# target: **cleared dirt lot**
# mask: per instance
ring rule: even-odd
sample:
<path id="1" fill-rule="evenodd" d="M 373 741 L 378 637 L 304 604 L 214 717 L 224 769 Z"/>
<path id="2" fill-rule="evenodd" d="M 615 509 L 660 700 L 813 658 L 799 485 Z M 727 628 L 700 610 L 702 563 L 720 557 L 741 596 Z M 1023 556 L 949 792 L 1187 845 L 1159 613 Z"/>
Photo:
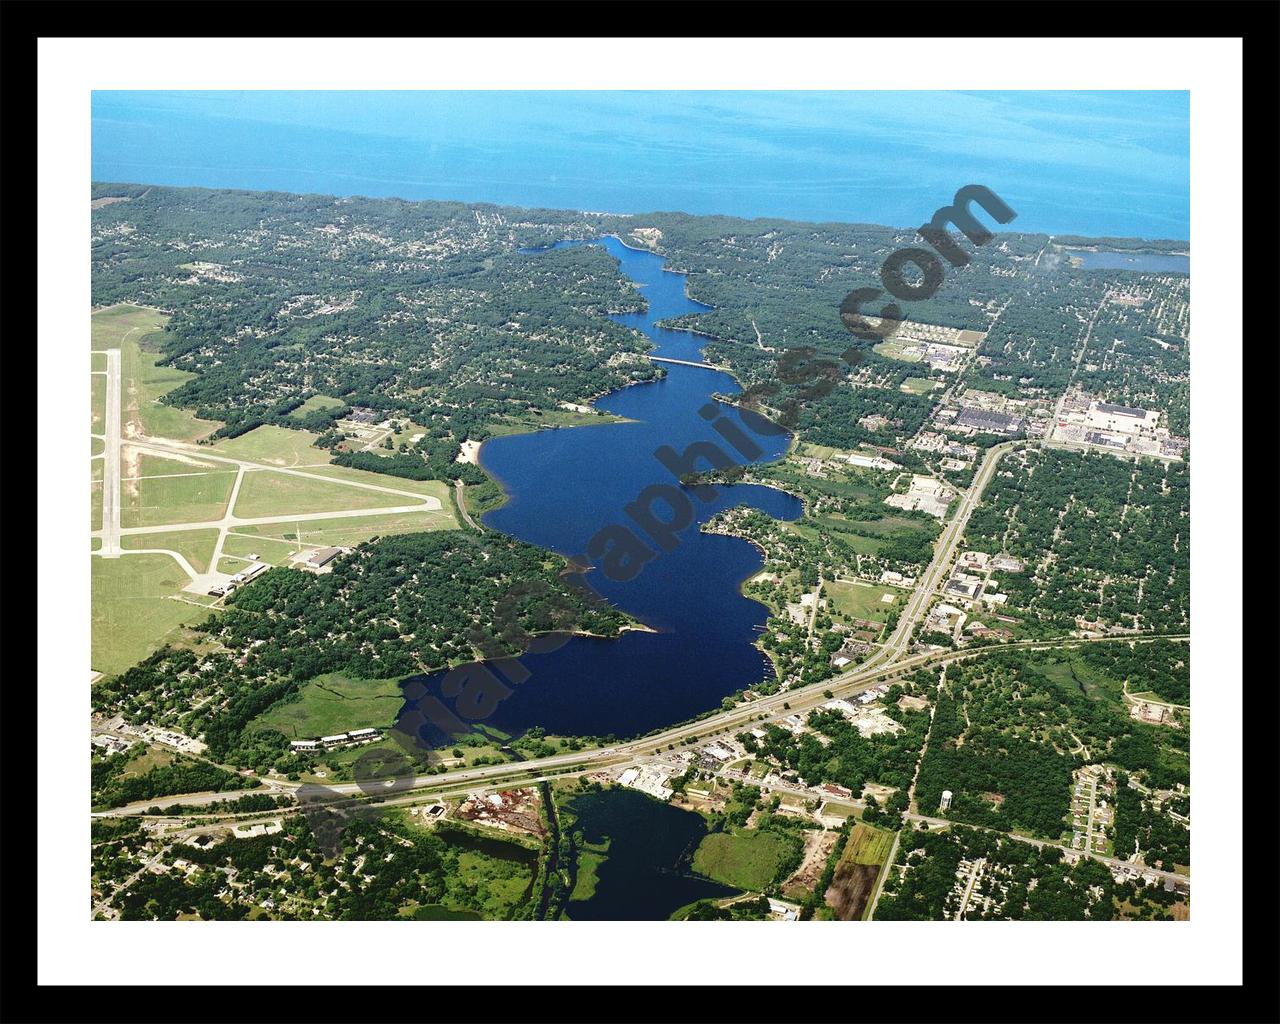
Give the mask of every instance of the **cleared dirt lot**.
<path id="1" fill-rule="evenodd" d="M 878 875 L 892 845 L 894 834 L 859 823 L 851 832 L 825 898 L 839 920 L 860 920 L 873 890 Z"/>

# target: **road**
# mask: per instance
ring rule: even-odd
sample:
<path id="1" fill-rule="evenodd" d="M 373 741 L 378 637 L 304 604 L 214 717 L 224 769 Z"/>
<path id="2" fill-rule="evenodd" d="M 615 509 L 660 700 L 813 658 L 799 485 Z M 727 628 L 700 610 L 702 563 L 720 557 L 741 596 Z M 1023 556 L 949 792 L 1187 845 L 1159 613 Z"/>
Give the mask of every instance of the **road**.
<path id="1" fill-rule="evenodd" d="M 950 566 L 956 548 L 962 538 L 969 518 L 976 507 L 1000 460 L 1007 453 L 1025 442 L 1014 441 L 997 445 L 989 449 L 980 468 L 954 516 L 944 529 L 935 546 L 934 556 L 900 615 L 897 627 L 878 651 L 859 667 L 869 668 L 884 660 L 895 661 L 906 649 L 914 629 Z"/>
<path id="2" fill-rule="evenodd" d="M 685 366 L 710 369 L 722 372 L 731 372 L 729 368 L 727 367 L 707 363 L 666 357 L 652 356 L 648 356 L 650 361 Z"/>
<path id="3" fill-rule="evenodd" d="M 104 557 L 113 558 L 120 556 L 120 526 L 121 414 L 121 349 L 113 348 L 105 351 L 107 365 L 106 374 L 105 445 L 103 456 L 103 509 L 101 537 L 102 542 L 98 553 Z"/>
<path id="4" fill-rule="evenodd" d="M 864 920 L 870 921 L 874 920 L 876 909 L 886 882 L 895 863 L 901 836 L 901 829 L 894 832 L 893 841 L 884 863 L 876 879 L 872 896 L 865 914 Z"/>
<path id="5" fill-rule="evenodd" d="M 1089 782 L 1090 787 L 1089 798 L 1089 807 L 1087 819 L 1085 841 L 1085 848 L 1092 852 L 1094 848 L 1094 821 L 1097 802 L 1097 777 L 1091 775 Z"/>
<path id="6" fill-rule="evenodd" d="M 817 615 L 821 601 L 821 595 L 824 583 L 823 575 L 819 571 L 819 575 L 816 589 L 814 593 L 814 601 L 811 609 L 807 627 L 807 637 L 811 639 L 813 635 Z"/>
<path id="7" fill-rule="evenodd" d="M 1081 347 L 1074 360 L 1072 372 L 1067 385 L 1055 406 L 1052 424 L 1055 425 L 1061 421 L 1063 408 L 1077 375 L 1090 340 L 1097 318 L 1109 299 L 1111 293 L 1107 292 L 1095 309 L 1083 334 Z"/>
<path id="8" fill-rule="evenodd" d="M 454 479 L 456 500 L 459 512 L 466 523 L 473 529 L 480 531 L 481 528 L 472 517 L 467 509 L 465 496 L 466 486 L 460 479 Z"/>
<path id="9" fill-rule="evenodd" d="M 978 858 L 971 866 L 967 884 L 954 917 L 954 921 L 960 921 L 968 905 L 974 887 L 985 864 L 985 858 Z"/>
<path id="10" fill-rule="evenodd" d="M 779 692 L 649 736 L 600 750 L 579 751 L 526 761 L 468 768 L 443 773 L 388 780 L 387 803 L 406 803 L 459 791 L 492 790 L 531 782 L 531 776 L 576 774 L 644 763 L 653 759 L 666 746 L 744 729 L 759 721 L 785 713 L 802 714 L 829 700 L 827 692 L 839 697 L 853 696 L 888 678 L 925 666 L 942 665 L 983 655 L 989 648 L 924 653 L 905 657 L 914 630 L 947 571 L 969 520 L 1003 455 L 1027 442 L 1003 442 L 987 451 L 978 473 L 937 541 L 933 557 L 905 606 L 892 635 L 866 662 L 830 680 Z M 1093 643 L 1190 639 L 1186 633 L 1165 636 L 1068 638 L 1050 641 L 1017 641 L 999 647 L 1044 650 Z M 216 456 L 190 445 L 147 438 L 139 447 L 179 448 L 205 459 L 329 480 L 319 475 Z M 135 528 L 124 532 L 140 533 L 260 523 L 297 521 L 298 515 L 241 520 L 229 514 L 214 523 Z M 347 797 L 361 801 L 368 793 L 353 781 L 323 787 L 336 799 Z M 167 801 L 157 800 L 114 810 L 115 815 L 143 813 L 148 806 L 164 806 Z M 951 821 L 907 813 L 906 819 L 950 825 Z M 1109 863 L 1133 866 L 1089 851 L 1087 855 Z M 459 490 L 459 510 L 470 525 L 476 526 L 467 513 Z M 328 517 L 371 514 L 369 510 L 346 513 L 330 513 Z M 173 798 L 174 803 L 195 803 L 191 795 Z M 233 799 L 242 793 L 217 793 L 216 798 Z M 1185 877 L 1157 871 L 1157 875 L 1188 881 Z M 277 783 L 281 792 L 299 785 Z M 391 488 L 363 485 L 374 489 L 400 493 Z M 1061 846 L 1028 839 L 1032 844 Z M 435 500 L 414 495 L 421 502 Z M 872 900 L 879 900 L 879 884 Z"/>
<path id="11" fill-rule="evenodd" d="M 926 652 L 871 670 L 861 666 L 841 676 L 754 700 L 700 720 L 679 725 L 656 734 L 602 749 L 581 751 L 518 762 L 459 769 L 445 773 L 388 779 L 388 792 L 400 793 L 421 789 L 424 794 L 464 785 L 469 789 L 497 789 L 528 782 L 530 775 L 569 770 L 595 771 L 644 763 L 669 744 L 677 745 L 691 737 L 708 738 L 713 735 L 739 731 L 766 718 L 812 710 L 827 701 L 826 689 L 838 697 L 849 697 L 895 675 L 931 665 L 942 665 L 982 656 L 993 648 L 973 648 L 960 651 Z M 1025 641 L 1002 644 L 998 649 L 1048 650 L 1097 643 L 1167 640 L 1184 641 L 1190 638 L 1185 634 L 1077 638 L 1047 641 Z M 332 784 L 324 787 L 335 796 L 361 796 L 364 792 L 358 782 Z M 114 810 L 115 815 L 138 813 L 160 802 L 153 800 Z M 298 788 L 299 784 L 272 780 L 282 791 Z M 229 800 L 256 791 L 220 793 Z M 905 815 L 932 821 L 919 815 Z"/>
<path id="12" fill-rule="evenodd" d="M 1190 884 L 1190 876 L 1139 865 L 1132 862 L 1087 851 L 1073 850 L 1070 846 L 1057 842 L 1037 839 L 1017 834 L 961 822 L 909 813 L 904 813 L 904 819 L 928 824 L 933 828 L 949 827 L 958 824 L 971 828 L 989 832 L 1013 840 L 1042 848 L 1050 847 L 1059 849 L 1070 856 L 1086 856 L 1113 867 L 1123 867 L 1144 874 L 1151 874 L 1159 878 Z"/>

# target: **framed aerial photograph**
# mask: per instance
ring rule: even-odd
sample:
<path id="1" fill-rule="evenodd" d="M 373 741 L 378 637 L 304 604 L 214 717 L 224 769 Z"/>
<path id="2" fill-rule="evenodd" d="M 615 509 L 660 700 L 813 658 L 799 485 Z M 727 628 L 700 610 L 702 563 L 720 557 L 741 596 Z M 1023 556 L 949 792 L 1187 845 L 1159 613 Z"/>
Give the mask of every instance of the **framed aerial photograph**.
<path id="1" fill-rule="evenodd" d="M 788 985 L 854 986 L 897 1002 L 907 985 L 1054 985 L 1069 992 L 1046 1019 L 1092 1019 L 1099 984 L 1174 1020 L 1181 985 L 1244 991 L 1244 821 L 1274 810 L 1243 765 L 1246 691 L 1243 655 L 1245 556 L 1240 516 L 1247 477 L 1275 470 L 1243 458 L 1245 351 L 1243 26 L 1170 37 L 976 37 L 965 24 L 916 38 L 288 37 L 271 38 L 41 36 L 38 41 L 38 499 L 38 908 L 41 985 L 303 985 L 426 985 L 450 999 L 462 988 L 590 984 L 756 986 L 786 1014 Z"/>

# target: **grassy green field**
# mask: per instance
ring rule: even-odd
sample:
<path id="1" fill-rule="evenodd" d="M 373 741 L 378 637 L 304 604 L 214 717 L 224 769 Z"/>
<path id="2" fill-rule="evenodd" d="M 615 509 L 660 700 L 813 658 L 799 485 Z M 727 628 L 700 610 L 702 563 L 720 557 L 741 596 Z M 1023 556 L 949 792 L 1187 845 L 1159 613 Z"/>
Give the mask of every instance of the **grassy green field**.
<path id="1" fill-rule="evenodd" d="M 155 768 L 164 767 L 178 759 L 176 754 L 163 748 L 155 746 L 147 746 L 136 756 L 132 758 L 125 764 L 118 777 L 124 779 L 141 776 Z"/>
<path id="2" fill-rule="evenodd" d="M 91 437 L 91 456 L 96 456 L 104 454 L 105 450 L 105 442 L 99 438 L 95 437 Z"/>
<path id="3" fill-rule="evenodd" d="M 341 483 L 264 470 L 246 473 L 236 501 L 235 514 L 243 518 L 291 514 L 305 515 L 311 513 L 392 507 L 412 504 L 413 499 L 403 495 L 346 486 Z"/>
<path id="4" fill-rule="evenodd" d="M 763 832 L 745 829 L 734 833 L 712 833 L 704 838 L 694 855 L 693 866 L 695 871 L 722 883 L 749 890 L 760 890 L 771 884 L 789 851 L 787 837 L 774 832 Z"/>
<path id="5" fill-rule="evenodd" d="M 913 377 L 908 377 L 899 388 L 903 391 L 911 394 L 920 395 L 928 393 L 934 389 L 935 382 L 927 378 Z"/>
<path id="6" fill-rule="evenodd" d="M 351 546 L 373 537 L 456 527 L 456 523 L 447 508 L 439 512 L 417 512 L 378 516 L 374 515 L 330 520 L 308 520 L 302 517 L 296 522 L 237 527 L 238 534 L 293 541 L 300 536 L 304 545 L 339 546 Z M 268 553 L 263 551 L 264 559 Z"/>
<path id="7" fill-rule="evenodd" d="M 225 512 L 236 474 L 223 472 L 203 472 L 200 467 L 187 466 L 175 472 L 174 467 L 182 467 L 182 463 L 141 456 L 139 480 L 123 483 L 121 522 L 124 527 L 146 526 L 188 522 L 205 522 L 221 519 Z"/>
<path id="8" fill-rule="evenodd" d="M 587 849 L 581 849 L 578 854 L 576 879 L 574 888 L 570 898 L 573 901 L 585 901 L 590 899 L 594 896 L 598 882 L 598 869 L 605 862 L 606 856 Z"/>
<path id="9" fill-rule="evenodd" d="M 846 581 L 829 581 L 824 584 L 823 594 L 830 602 L 833 610 L 842 616 L 877 621 L 885 621 L 891 611 L 902 604 L 907 592 L 879 585 L 866 586 Z M 889 603 L 882 600 L 886 595 L 893 599 Z"/>
<path id="10" fill-rule="evenodd" d="M 91 375 L 91 434 L 105 434 L 106 377 L 101 375 Z"/>
<path id="11" fill-rule="evenodd" d="M 258 554 L 258 560 L 277 566 L 286 566 L 290 564 L 290 556 L 299 550 L 299 545 L 291 541 L 262 537 L 251 537 L 229 532 L 224 542 L 223 549 L 225 555 L 247 560 L 249 554 Z M 244 562 L 239 566 L 243 568 Z"/>
<path id="12" fill-rule="evenodd" d="M 316 395 L 309 398 L 290 415 L 290 419 L 301 419 L 311 412 L 341 407 L 346 404 L 342 400 L 324 395 Z"/>
<path id="13" fill-rule="evenodd" d="M 479 913 L 487 920 L 504 920 L 522 902 L 529 887 L 534 867 L 531 863 L 488 856 L 478 850 L 462 849 L 458 856 L 456 873 L 452 881 L 469 891 L 465 897 L 458 896 L 455 908 L 478 905 Z"/>
<path id="14" fill-rule="evenodd" d="M 175 551 L 184 556 L 197 572 L 207 572 L 219 532 L 214 529 L 169 532 L 158 534 L 121 535 L 121 547 L 127 550 L 164 549 Z"/>
<path id="15" fill-rule="evenodd" d="M 922 362 L 922 357 L 916 352 L 908 352 L 907 348 L 914 348 L 916 343 L 904 343 L 895 339 L 877 343 L 873 348 L 874 352 L 887 358 L 906 362 L 917 363 Z"/>
<path id="16" fill-rule="evenodd" d="M 162 329 L 168 318 L 157 311 L 127 304 L 120 304 L 93 312 L 91 316 L 91 349 L 100 350 L 119 347 L 126 341 L 138 334 L 145 334 Z"/>
<path id="17" fill-rule="evenodd" d="M 193 457 L 169 458 L 161 453 L 148 451 L 141 455 L 138 476 L 183 476 L 197 474 L 227 476 L 233 478 L 237 472 L 235 465 L 214 462 Z"/>
<path id="18" fill-rule="evenodd" d="M 327 464 L 332 457 L 327 450 L 313 447 L 312 443 L 318 435 L 309 431 L 290 429 L 273 425 L 263 425 L 234 438 L 220 440 L 213 447 L 215 452 L 231 457 L 289 468 Z"/>
<path id="19" fill-rule="evenodd" d="M 104 469 L 102 459 L 90 461 L 91 468 L 90 475 L 90 514 L 91 530 L 98 530 L 102 528 L 103 512 L 103 486 L 102 482 Z"/>
<path id="20" fill-rule="evenodd" d="M 1076 656 L 1068 660 L 1052 663 L 1046 662 L 1038 666 L 1046 676 L 1068 689 L 1080 689 L 1089 697 L 1094 699 L 1107 698 L 1118 701 L 1123 700 L 1123 681 L 1111 677 L 1090 667 Z M 1009 624 L 993 620 L 992 624 L 1005 628 L 1014 629 Z"/>
<path id="21" fill-rule="evenodd" d="M 886 537 L 906 531 L 927 528 L 923 523 L 893 515 L 886 515 L 879 519 L 869 520 L 842 520 L 875 535 Z M 840 522 L 841 520 L 836 520 L 833 516 L 833 521 Z"/>
<path id="22" fill-rule="evenodd" d="M 189 581 L 174 559 L 166 555 L 129 555 L 116 559 L 91 556 L 91 652 L 93 669 L 110 675 L 127 669 L 160 647 L 167 635 L 180 626 L 201 621 L 210 613 L 205 609 L 170 597 Z"/>
<path id="23" fill-rule="evenodd" d="M 370 484 L 413 494 L 437 497 L 446 508 L 449 506 L 451 485 L 444 481 L 429 480 L 419 481 L 378 473 L 338 466 L 327 465 L 306 470 L 311 474 L 335 480 Z M 411 499 L 397 500 L 392 504 L 408 504 Z"/>
<path id="24" fill-rule="evenodd" d="M 271 709 L 254 719 L 253 728 L 274 728 L 291 738 L 306 738 L 345 732 L 355 728 L 389 727 L 405 701 L 397 679 L 368 680 L 351 678 L 335 673 L 315 677 L 300 688 L 300 699 Z"/>
<path id="25" fill-rule="evenodd" d="M 836 910 L 836 916 L 842 920 L 862 920 L 869 912 L 875 884 L 892 848 L 894 833 L 858 822 L 849 834 L 842 856 L 836 867 L 827 895 L 827 903 Z"/>
<path id="26" fill-rule="evenodd" d="M 92 348 L 97 350 L 116 347 L 121 348 L 121 399 L 125 422 L 150 435 L 186 440 L 194 440 L 208 435 L 219 425 L 215 422 L 201 420 L 189 411 L 159 404 L 159 398 L 194 376 L 188 372 L 155 365 L 161 356 L 155 343 L 168 318 L 165 314 L 135 306 L 119 305 L 93 313 L 91 319 Z"/>
<path id="27" fill-rule="evenodd" d="M 91 372 L 104 372 L 107 368 L 107 358 L 105 352 L 95 352 L 91 354 Z"/>
<path id="28" fill-rule="evenodd" d="M 191 441 L 206 437 L 219 427 L 218 422 L 202 420 L 187 410 L 160 404 L 159 398 L 194 376 L 184 371 L 155 365 L 160 355 L 140 351 L 136 343 L 128 342 L 122 349 L 122 401 L 127 421 L 136 417 L 145 433 L 152 436 Z"/>
<path id="29" fill-rule="evenodd" d="M 881 865 L 886 861 L 893 842 L 893 833 L 860 822 L 855 825 L 848 838 L 841 860 L 854 864 Z"/>
<path id="30" fill-rule="evenodd" d="M 875 555 L 888 542 L 880 539 L 851 534 L 846 534 L 841 538 L 853 550 L 860 554 Z M 818 529 L 809 523 L 800 522 L 796 523 L 781 523 L 782 528 L 796 534 L 809 541 L 820 544 L 822 540 L 822 536 Z"/>
<path id="31" fill-rule="evenodd" d="M 816 444 L 809 442 L 798 442 L 794 455 L 809 458 L 830 459 L 841 450 L 830 446 Z"/>

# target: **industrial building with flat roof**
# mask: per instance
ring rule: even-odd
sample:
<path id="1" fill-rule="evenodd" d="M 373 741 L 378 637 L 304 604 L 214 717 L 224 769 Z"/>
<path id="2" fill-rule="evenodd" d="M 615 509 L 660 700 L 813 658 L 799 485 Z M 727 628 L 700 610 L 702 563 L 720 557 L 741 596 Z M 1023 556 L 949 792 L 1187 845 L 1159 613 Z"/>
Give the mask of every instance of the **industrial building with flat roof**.
<path id="1" fill-rule="evenodd" d="M 1022 428 L 1023 422 L 1022 418 L 1004 413 L 966 407 L 961 410 L 955 420 L 956 425 L 987 433 L 1014 434 Z"/>
<path id="2" fill-rule="evenodd" d="M 343 549 L 336 547 L 318 549 L 310 554 L 306 559 L 307 564 L 315 568 L 320 568 L 327 564 L 342 553 Z"/>
<path id="3" fill-rule="evenodd" d="M 1103 402 L 1098 402 L 1096 405 L 1097 410 L 1105 413 L 1135 418 L 1146 418 L 1148 414 L 1146 410 L 1140 408 L 1126 407 L 1119 405 Z"/>

